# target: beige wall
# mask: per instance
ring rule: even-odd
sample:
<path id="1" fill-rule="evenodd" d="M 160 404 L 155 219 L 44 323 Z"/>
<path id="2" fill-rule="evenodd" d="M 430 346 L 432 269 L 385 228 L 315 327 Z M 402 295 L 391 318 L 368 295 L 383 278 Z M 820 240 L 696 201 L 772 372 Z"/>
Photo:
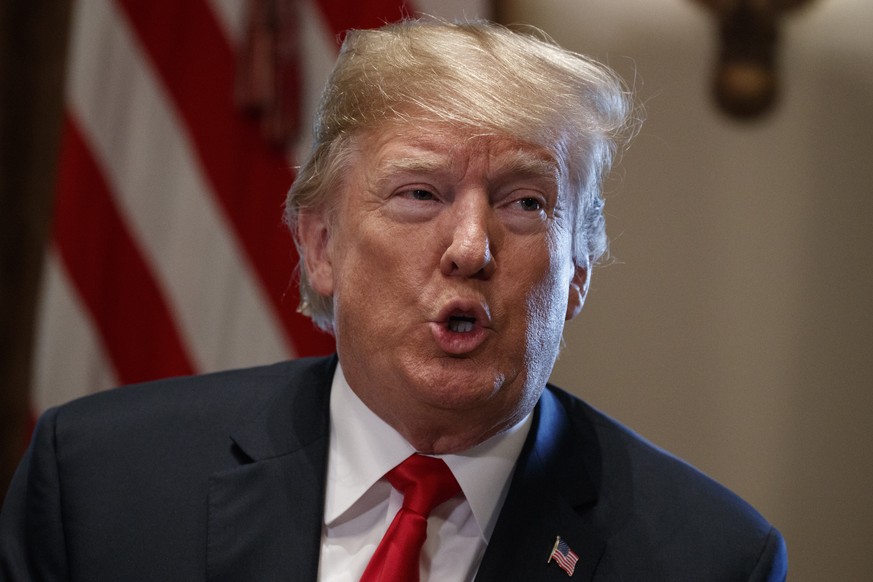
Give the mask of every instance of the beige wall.
<path id="1" fill-rule="evenodd" d="M 725 119 L 711 106 L 708 94 L 715 35 L 709 15 L 691 0 L 512 0 L 505 3 L 506 21 L 537 24 L 563 45 L 608 61 L 636 86 L 647 111 L 647 124 L 622 163 L 622 179 L 611 184 L 607 205 L 614 263 L 596 271 L 587 309 L 567 331 L 567 347 L 552 378 L 699 467 L 747 498 L 784 532 L 789 546 L 792 581 L 863 581 L 873 579 L 873 293 L 873 40 L 873 4 L 866 0 L 821 0 L 785 20 L 781 68 L 786 91 L 780 107 L 762 123 L 744 124 Z"/>

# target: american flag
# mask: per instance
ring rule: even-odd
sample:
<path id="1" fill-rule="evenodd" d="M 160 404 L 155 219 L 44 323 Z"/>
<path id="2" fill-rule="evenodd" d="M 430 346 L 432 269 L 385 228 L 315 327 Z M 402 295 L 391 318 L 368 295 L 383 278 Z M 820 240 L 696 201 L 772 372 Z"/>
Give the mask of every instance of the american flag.
<path id="1" fill-rule="evenodd" d="M 572 576 L 574 572 L 576 563 L 578 562 L 578 555 L 570 549 L 569 545 L 557 536 L 555 544 L 549 558 L 548 562 L 554 559 L 559 566 L 566 572 L 568 576 Z"/>
<path id="2" fill-rule="evenodd" d="M 338 50 L 337 37 L 348 28 L 371 27 L 418 11 L 451 18 L 486 16 L 486 0 L 79 0 L 74 5 L 67 72 L 64 127 L 53 232 L 43 277 L 32 396 L 35 411 L 112 386 L 173 375 L 198 373 L 333 351 L 333 341 L 297 313 L 293 246 L 281 220 L 281 208 L 297 160 L 308 148 L 310 124 L 319 93 Z M 240 106 L 240 78 L 246 72 L 256 85 L 262 74 L 273 74 L 280 103 L 296 108 L 282 123 L 268 124 L 270 113 Z M 270 47 L 270 36 L 259 36 L 250 18 L 260 10 L 271 18 L 283 15 L 282 41 Z M 253 58 L 276 66 L 245 71 L 247 50 Z M 274 143 L 287 130 L 292 132 L 284 148 Z"/>

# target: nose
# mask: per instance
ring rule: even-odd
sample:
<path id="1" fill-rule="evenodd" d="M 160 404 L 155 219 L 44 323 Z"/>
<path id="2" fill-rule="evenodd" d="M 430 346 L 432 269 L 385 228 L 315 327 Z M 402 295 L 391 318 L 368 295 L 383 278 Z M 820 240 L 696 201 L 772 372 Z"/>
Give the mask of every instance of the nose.
<path id="1" fill-rule="evenodd" d="M 459 205 L 447 218 L 450 223 L 447 227 L 450 237 L 449 243 L 441 258 L 440 269 L 444 275 L 468 278 L 487 279 L 491 277 L 496 267 L 494 252 L 494 224 L 490 204 L 485 200 L 481 200 Z"/>

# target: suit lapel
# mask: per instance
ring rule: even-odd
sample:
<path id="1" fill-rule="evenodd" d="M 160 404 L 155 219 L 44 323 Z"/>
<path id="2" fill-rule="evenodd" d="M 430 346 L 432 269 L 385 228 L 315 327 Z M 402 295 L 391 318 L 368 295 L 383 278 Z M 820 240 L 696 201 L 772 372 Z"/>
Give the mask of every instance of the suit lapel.
<path id="1" fill-rule="evenodd" d="M 335 358 L 311 361 L 292 376 L 255 418 L 240 425 L 231 435 L 241 465 L 210 477 L 207 558 L 207 579 L 212 582 L 246 580 L 314 580 L 317 573 L 324 499 L 324 487 L 329 429 L 329 389 L 336 362 Z"/>
<path id="2" fill-rule="evenodd" d="M 517 463 L 508 495 L 478 572 L 476 581 L 525 580 L 560 580 L 591 581 L 606 544 L 593 524 L 589 511 L 597 498 L 592 472 L 598 471 L 595 442 L 578 433 L 579 428 L 571 425 L 565 410 L 551 391 L 545 390 L 536 409 L 530 433 Z M 579 557 L 572 578 L 554 561 L 547 564 L 557 536 L 561 537 Z"/>

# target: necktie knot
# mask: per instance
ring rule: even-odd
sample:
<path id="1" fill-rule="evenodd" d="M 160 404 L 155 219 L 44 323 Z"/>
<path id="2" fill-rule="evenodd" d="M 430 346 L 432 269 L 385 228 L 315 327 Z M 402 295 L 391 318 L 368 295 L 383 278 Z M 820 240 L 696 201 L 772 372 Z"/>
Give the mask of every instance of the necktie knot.
<path id="1" fill-rule="evenodd" d="M 404 495 L 403 507 L 427 518 L 434 508 L 456 495 L 460 492 L 460 488 L 452 473 L 443 460 L 417 454 L 413 454 L 385 475 L 393 487 Z"/>

